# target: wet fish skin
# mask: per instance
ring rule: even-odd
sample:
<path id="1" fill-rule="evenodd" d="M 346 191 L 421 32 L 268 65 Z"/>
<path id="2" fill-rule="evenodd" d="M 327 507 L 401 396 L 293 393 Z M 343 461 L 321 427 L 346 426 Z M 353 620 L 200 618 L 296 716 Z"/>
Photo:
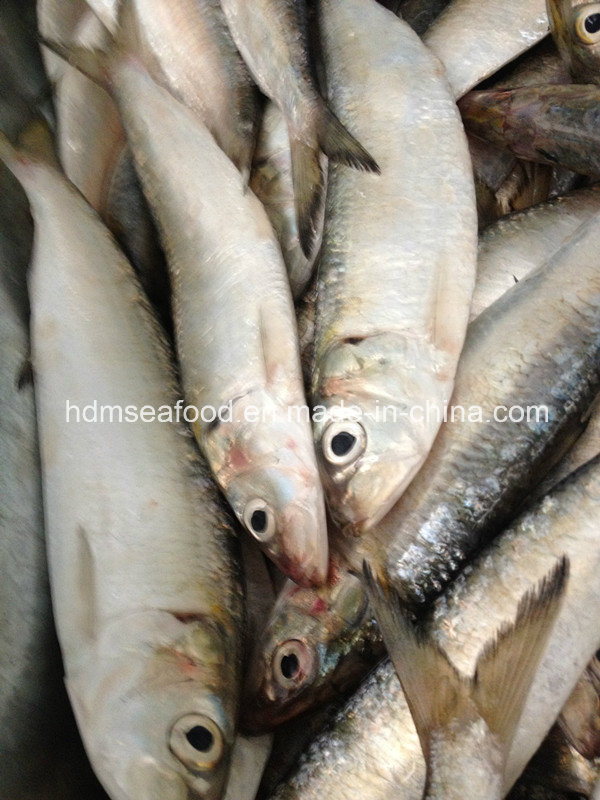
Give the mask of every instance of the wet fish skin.
<path id="1" fill-rule="evenodd" d="M 341 579 L 333 578 L 330 586 L 322 590 L 302 589 L 288 582 L 281 591 L 266 626 L 259 639 L 251 660 L 244 694 L 246 699 L 242 712 L 242 724 L 251 731 L 268 730 L 305 711 L 337 700 L 357 685 L 359 681 L 384 656 L 384 647 L 358 577 L 343 573 Z M 289 673 L 284 670 L 287 661 Z"/>
<path id="2" fill-rule="evenodd" d="M 508 0 L 501 5 L 492 0 L 454 0 L 432 24 L 424 36 L 424 41 L 444 64 L 448 78 L 456 98 L 462 97 L 465 93 L 542 39 L 548 32 L 548 20 L 544 0 Z"/>
<path id="3" fill-rule="evenodd" d="M 596 15 L 600 14 L 600 4 L 576 0 L 547 0 L 547 6 L 551 32 L 566 65 L 577 83 L 600 83 L 600 18 Z"/>
<path id="4" fill-rule="evenodd" d="M 314 436 L 329 508 L 336 522 L 359 535 L 374 525 L 393 505 L 419 469 L 435 437 L 438 425 L 410 419 L 408 409 L 427 402 L 443 407 L 451 394 L 456 365 L 462 347 L 475 271 L 476 224 L 473 183 L 465 138 L 441 66 L 407 24 L 373 2 L 327 0 L 320 4 L 324 51 L 333 110 L 375 153 L 383 173 L 375 176 L 330 165 L 324 237 L 317 278 L 316 322 L 311 396 L 315 413 L 313 419 Z M 382 419 L 384 409 L 391 406 L 397 418 Z M 338 455 L 334 449 L 338 440 L 350 448 Z M 399 133 L 390 139 L 390 125 Z M 360 27 L 369 35 L 355 35 Z M 358 100 L 369 96 L 369 105 Z"/>
<path id="5" fill-rule="evenodd" d="M 600 275 L 594 255 L 600 245 L 600 232 L 596 216 L 584 224 L 550 262 L 511 289 L 471 323 L 460 362 L 450 407 L 462 409 L 453 423 L 450 412 L 421 471 L 395 507 L 371 533 L 370 541 L 360 545 L 364 552 L 396 588 L 407 604 L 419 606 L 435 597 L 472 557 L 507 521 L 535 485 L 571 445 L 585 425 L 585 417 L 600 388 L 597 364 L 600 356 Z M 495 419 L 496 408 L 521 407 L 524 419 L 518 424 Z"/>
<path id="6" fill-rule="evenodd" d="M 31 282 L 33 349 L 53 602 L 71 701 L 94 768 L 113 800 L 129 800 L 142 796 L 157 798 L 219 797 L 226 777 L 234 730 L 241 665 L 242 589 L 238 573 L 236 536 L 189 433 L 174 423 L 80 424 L 65 419 L 65 399 L 80 405 L 99 397 L 108 404 L 173 405 L 179 396 L 168 349 L 130 267 L 91 208 L 60 174 L 24 154 L 16 155 L 2 139 L 1 154 L 26 188 L 37 227 Z M 212 744 L 186 745 L 186 732 L 196 728 L 212 737 Z"/>
<path id="7" fill-rule="evenodd" d="M 279 108 L 270 101 L 264 111 L 251 173 L 250 187 L 264 206 L 278 239 L 286 266 L 293 296 L 296 300 L 301 297 L 311 280 L 318 255 L 322 233 L 324 205 L 324 196 L 320 218 L 316 224 L 316 236 L 313 248 L 313 253 L 309 258 L 304 254 L 300 242 L 296 218 L 292 177 L 292 162 L 286 122 Z"/>
<path id="8" fill-rule="evenodd" d="M 596 459 L 544 500 L 523 515 L 489 547 L 453 585 L 447 594 L 437 600 L 424 630 L 443 648 L 457 668 L 471 675 L 482 646 L 515 612 L 522 595 L 547 573 L 565 553 L 570 560 L 571 574 L 566 595 L 549 645 L 538 670 L 511 748 L 503 791 L 508 792 L 555 720 L 558 709 L 564 704 L 600 640 L 600 629 L 597 615 L 598 587 L 595 576 L 600 560 L 597 511 L 600 501 L 600 462 Z M 314 740 L 291 777 L 272 794 L 278 800 L 314 800 L 325 796 L 336 800 L 384 800 L 393 790 L 396 800 L 421 800 L 425 781 L 425 762 L 404 696 L 390 660 L 386 660 L 369 676 L 329 728 Z"/>
<path id="9" fill-rule="evenodd" d="M 598 155 L 598 112 L 600 97 L 600 88 L 590 85 L 569 85 L 565 86 L 541 86 L 502 91 L 471 92 L 460 101 L 459 106 L 466 128 L 470 133 L 500 147 L 504 147 L 520 158 L 544 164 L 560 165 L 584 175 L 595 176 L 600 173 L 600 159 Z"/>
<path id="10" fill-rule="evenodd" d="M 198 418 L 192 427 L 216 479 L 240 521 L 285 574 L 302 584 L 319 585 L 326 578 L 328 550 L 324 503 L 304 397 L 291 294 L 282 258 L 265 210 L 245 185 L 244 179 L 218 147 L 197 116 L 151 80 L 140 64 L 117 57 L 110 69 L 114 90 L 144 190 L 158 221 L 172 279 L 176 336 L 186 400 L 199 411 L 208 408 L 222 413 L 216 424 Z M 185 162 L 187 179 L 183 188 L 177 176 Z M 258 528 L 252 528 L 255 511 L 263 515 Z"/>
<path id="11" fill-rule="evenodd" d="M 120 6 L 116 39 L 123 51 L 139 57 L 154 80 L 168 89 L 201 118 L 219 145 L 248 180 L 260 117 L 260 103 L 257 91 L 231 37 L 219 0 L 126 0 Z"/>
<path id="12" fill-rule="evenodd" d="M 300 243 L 307 258 L 311 257 L 318 226 L 323 190 L 323 180 L 320 152 L 324 152 L 330 159 L 358 169 L 376 172 L 380 170 L 375 160 L 330 111 L 317 89 L 313 76 L 309 53 L 306 0 L 258 0 L 250 5 L 244 0 L 221 0 L 221 4 L 234 40 L 255 81 L 264 94 L 277 104 L 286 119 L 290 141 L 296 213 Z"/>
<path id="13" fill-rule="evenodd" d="M 479 238 L 477 276 L 471 307 L 471 321 L 516 284 L 549 260 L 570 238 L 582 224 L 600 212 L 600 187 L 590 187 L 532 207 L 499 220 L 485 229 Z"/>

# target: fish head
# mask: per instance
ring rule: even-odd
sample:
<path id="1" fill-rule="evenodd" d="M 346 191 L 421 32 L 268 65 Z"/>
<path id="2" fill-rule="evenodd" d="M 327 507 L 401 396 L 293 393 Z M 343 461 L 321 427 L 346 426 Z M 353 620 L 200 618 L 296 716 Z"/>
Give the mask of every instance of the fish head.
<path id="1" fill-rule="evenodd" d="M 428 453 L 442 420 L 451 385 L 444 373 L 433 366 L 431 349 L 418 343 L 384 335 L 360 339 L 349 339 L 331 349 L 321 362 L 313 386 L 313 430 L 323 485 L 332 517 L 339 526 L 358 535 L 375 525 L 393 506 L 419 469 Z"/>
<path id="2" fill-rule="evenodd" d="M 574 78 L 581 83 L 600 83 L 600 3 L 581 2 L 581 0 L 547 0 L 551 31 L 560 52 Z"/>
<path id="3" fill-rule="evenodd" d="M 116 621 L 97 644 L 105 652 L 97 653 L 94 677 L 69 676 L 68 688 L 79 726 L 95 771 L 113 800 L 219 800 L 226 784 L 234 738 L 234 721 L 237 713 L 236 688 L 239 678 L 235 649 L 226 652 L 218 625 L 204 620 L 177 618 L 166 612 L 147 612 Z M 113 630 L 120 622 L 122 630 Z"/>
<path id="4" fill-rule="evenodd" d="M 206 434 L 203 440 L 206 453 L 216 478 L 240 522 L 253 537 L 265 553 L 286 575 L 301 585 L 320 585 L 326 580 L 328 565 L 327 528 L 324 499 L 313 447 L 307 408 L 284 407 L 268 396 L 257 397 L 253 392 L 234 404 L 231 417 Z"/>
<path id="5" fill-rule="evenodd" d="M 371 638 L 367 644 L 367 624 L 374 627 L 362 585 L 357 577 L 346 571 L 339 572 L 333 567 L 328 585 L 315 589 L 299 587 L 290 582 L 282 589 L 266 627 L 251 657 L 247 675 L 241 721 L 245 729 L 253 733 L 268 731 L 301 713 L 333 700 L 354 686 L 384 652 L 380 636 L 369 631 Z"/>

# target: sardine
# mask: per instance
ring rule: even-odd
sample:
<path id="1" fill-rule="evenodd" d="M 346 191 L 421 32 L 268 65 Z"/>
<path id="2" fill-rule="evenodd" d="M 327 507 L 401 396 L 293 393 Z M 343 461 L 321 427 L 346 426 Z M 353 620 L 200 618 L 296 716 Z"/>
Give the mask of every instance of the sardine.
<path id="1" fill-rule="evenodd" d="M 293 296 L 298 299 L 305 291 L 312 277 L 322 235 L 324 202 L 321 203 L 320 215 L 316 222 L 316 229 L 312 255 L 308 258 L 302 250 L 297 226 L 292 175 L 292 160 L 286 122 L 282 113 L 274 103 L 268 102 L 263 116 L 252 168 L 250 187 L 264 206 L 279 242 L 287 270 Z"/>
<path id="2" fill-rule="evenodd" d="M 31 203 L 35 229 L 31 290 L 33 355 L 52 595 L 70 697 L 93 767 L 113 800 L 140 798 L 219 798 L 227 773 L 237 711 L 241 663 L 242 591 L 235 534 L 190 434 L 183 426 L 156 416 L 161 406 L 171 420 L 179 397 L 169 353 L 131 268 L 100 221 L 78 192 L 54 170 L 1 141 L 0 155 L 22 183 Z M 117 421 L 128 405 L 155 409 L 153 421 Z M 110 407 L 109 416 L 85 423 L 85 406 L 92 407 Z"/>
<path id="3" fill-rule="evenodd" d="M 600 83 L 600 4 L 578 0 L 547 0 L 547 6 L 551 32 L 562 56 L 575 81 L 579 83 Z"/>
<path id="4" fill-rule="evenodd" d="M 600 173 L 600 142 L 598 121 L 600 114 L 600 88 L 592 85 L 576 85 L 556 86 L 550 85 L 500 91 L 477 91 L 469 93 L 460 101 L 459 106 L 466 129 L 472 134 L 500 147 L 504 147 L 520 158 L 545 164 L 560 165 L 583 175 L 596 176 Z"/>
<path id="5" fill-rule="evenodd" d="M 600 538 L 598 534 L 600 499 L 600 462 L 597 458 L 519 519 L 490 546 L 437 603 L 424 631 L 444 650 L 454 666 L 466 675 L 472 675 L 483 646 L 514 616 L 523 597 L 566 555 L 570 564 L 570 576 L 561 609 L 525 705 L 507 763 L 503 792 L 507 792 L 540 744 L 600 642 L 600 620 L 597 611 L 600 600 L 597 574 L 600 567 Z M 371 674 L 328 729 L 314 740 L 290 780 L 280 786 L 273 796 L 279 800 L 318 800 L 325 797 L 335 800 L 383 800 L 392 794 L 398 800 L 421 800 L 425 783 L 425 764 L 410 713 L 391 662 L 386 661 Z"/>
<path id="6" fill-rule="evenodd" d="M 319 584 L 326 578 L 328 549 L 324 502 L 304 395 L 291 294 L 283 260 L 264 208 L 247 187 L 243 177 L 221 150 L 197 115 L 152 81 L 142 65 L 114 51 L 107 55 L 54 46 L 99 81 L 109 82 L 118 105 L 144 191 L 156 216 L 171 273 L 176 337 L 185 394 L 195 434 L 217 480 L 239 520 L 287 575 L 300 583 Z M 178 178 L 185 163 L 186 182 Z"/>
<path id="7" fill-rule="evenodd" d="M 318 92 L 312 72 L 309 51 L 305 0 L 257 0 L 250 4 L 245 0 L 221 0 L 231 33 L 258 86 L 281 110 L 287 123 L 291 150 L 292 172 L 299 239 L 305 255 L 310 258 L 317 233 L 323 186 L 321 151 L 333 161 L 371 172 L 378 172 L 379 168 L 375 160 L 334 115 Z"/>
<path id="8" fill-rule="evenodd" d="M 253 731 L 269 730 L 296 715 L 339 699 L 349 692 L 384 655 L 383 643 L 368 605 L 360 580 L 352 575 L 342 572 L 342 578 L 323 590 L 301 589 L 290 582 L 282 589 L 265 628 L 257 642 L 250 666 L 244 692 L 245 702 L 242 711 L 242 725 Z"/>
<path id="9" fill-rule="evenodd" d="M 600 273 L 595 256 L 600 246 L 600 228 L 597 215 L 579 227 L 569 242 L 544 266 L 513 287 L 471 323 L 457 373 L 455 391 L 446 414 L 447 418 L 421 471 L 390 514 L 370 534 L 370 541 L 360 544 L 368 559 L 381 566 L 408 604 L 421 604 L 436 595 L 486 541 L 496 534 L 584 428 L 586 416 L 600 388 Z"/>
<path id="10" fill-rule="evenodd" d="M 562 731 L 571 745 L 583 756 L 589 760 L 600 758 L 600 652 L 598 652 L 589 664 L 562 711 L 558 723 Z"/>
<path id="11" fill-rule="evenodd" d="M 548 32 L 548 20 L 544 0 L 506 0 L 501 5 L 494 0 L 452 0 L 449 6 L 432 24 L 424 36 L 424 41 L 444 64 L 449 81 L 456 98 L 460 97 L 479 83 L 540 41 Z"/>
<path id="12" fill-rule="evenodd" d="M 359 532 L 373 526 L 391 507 L 423 464 L 440 424 L 414 420 L 408 415 L 413 406 L 429 402 L 442 410 L 451 395 L 456 367 L 463 343 L 476 265 L 476 221 L 473 183 L 465 137 L 440 65 L 406 23 L 370 0 L 327 0 L 320 4 L 325 58 L 334 110 L 374 152 L 382 169 L 381 177 L 330 166 L 324 238 L 318 273 L 312 392 L 314 432 L 326 494 L 335 519 Z M 382 418 L 385 410 L 392 408 L 396 420 Z"/>

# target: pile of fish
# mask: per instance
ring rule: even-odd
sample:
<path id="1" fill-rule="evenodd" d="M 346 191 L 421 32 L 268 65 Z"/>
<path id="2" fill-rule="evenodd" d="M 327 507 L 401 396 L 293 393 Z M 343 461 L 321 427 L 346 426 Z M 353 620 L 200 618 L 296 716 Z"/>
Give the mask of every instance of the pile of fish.
<path id="1" fill-rule="evenodd" d="M 0 5 L 0 454 L 0 797 L 4 800 L 323 800 L 600 799 L 600 182 L 600 3 L 556 0 L 5 0 Z"/>

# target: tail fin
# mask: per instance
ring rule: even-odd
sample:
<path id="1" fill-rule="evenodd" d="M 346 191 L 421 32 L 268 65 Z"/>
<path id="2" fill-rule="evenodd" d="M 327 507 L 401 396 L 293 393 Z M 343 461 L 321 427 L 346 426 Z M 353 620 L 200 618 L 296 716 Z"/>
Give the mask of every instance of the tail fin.
<path id="1" fill-rule="evenodd" d="M 322 150 L 332 161 L 341 163 L 357 169 L 380 174 L 380 169 L 376 161 L 368 152 L 346 129 L 340 121 L 327 106 L 325 102 L 321 102 L 317 122 L 317 136 L 319 145 Z"/>
<path id="2" fill-rule="evenodd" d="M 320 161 L 320 152 L 318 146 L 312 147 L 300 140 L 290 137 L 290 143 L 292 167 L 292 180 L 294 191 L 294 197 L 299 239 L 303 252 L 308 259 L 311 255 L 317 230 L 317 220 L 321 204 L 323 200 L 324 180 L 323 172 Z"/>
<path id="3" fill-rule="evenodd" d="M 498 739 L 506 755 L 522 712 L 528 693 L 560 606 L 568 573 L 568 561 L 564 557 L 536 588 L 527 593 L 520 604 L 515 621 L 502 629 L 491 643 L 485 647 L 478 660 L 474 678 L 461 675 L 438 645 L 417 629 L 396 592 L 374 577 L 368 564 L 363 565 L 367 592 L 391 658 L 399 677 L 420 738 L 425 757 L 429 759 L 431 732 L 447 725 L 453 720 L 472 719 L 474 711 L 485 721 L 489 729 Z"/>

